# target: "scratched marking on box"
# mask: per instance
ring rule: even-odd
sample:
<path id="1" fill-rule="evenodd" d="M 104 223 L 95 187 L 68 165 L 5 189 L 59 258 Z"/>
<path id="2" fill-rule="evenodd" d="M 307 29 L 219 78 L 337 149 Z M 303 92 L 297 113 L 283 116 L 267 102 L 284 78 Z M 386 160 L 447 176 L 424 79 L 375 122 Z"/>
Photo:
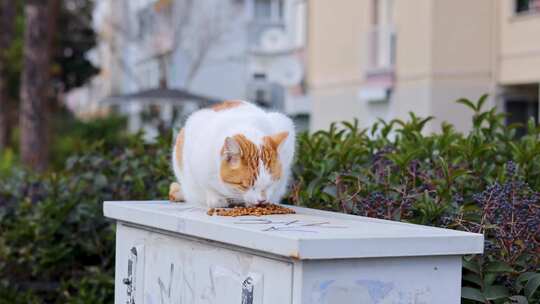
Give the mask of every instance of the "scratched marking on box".
<path id="1" fill-rule="evenodd" d="M 158 277 L 157 281 L 160 291 L 160 299 L 161 299 L 160 303 L 172 303 L 171 298 L 172 285 L 173 281 L 174 271 L 174 264 L 170 262 L 170 270 L 167 281 L 165 281 L 169 283 L 164 283 L 161 277 Z M 166 288 L 165 284 L 168 284 Z"/>
<path id="2" fill-rule="evenodd" d="M 144 281 L 144 245 L 139 244 L 134 246 L 130 247 L 129 251 L 127 255 L 127 265 L 126 276 L 122 278 L 122 282 L 125 286 L 126 290 L 125 299 L 124 303 L 128 304 L 132 304 L 141 303 L 141 293 L 143 289 L 142 284 Z"/>
<path id="3" fill-rule="evenodd" d="M 304 221 L 296 219 L 286 220 L 275 220 L 270 218 L 260 217 L 244 217 L 235 221 L 234 224 L 239 225 L 261 225 L 266 227 L 261 228 L 260 231 L 267 232 L 287 232 L 310 233 L 318 233 L 324 230 L 331 229 L 345 229 L 349 227 L 342 225 L 335 225 L 328 221 Z M 170 205 L 159 206 L 159 208 L 166 210 L 173 210 L 179 214 L 194 213 L 206 213 L 206 209 L 199 206 L 180 206 L 172 204 Z M 177 224 L 177 230 L 183 232 L 185 225 L 184 221 Z"/>
<path id="4" fill-rule="evenodd" d="M 244 281 L 242 284 L 242 295 L 241 304 L 253 304 L 254 296 L 254 290 L 253 279 L 249 275 Z"/>
<path id="5" fill-rule="evenodd" d="M 332 229 L 347 229 L 347 226 L 339 225 L 335 225 L 330 222 L 326 221 L 307 221 L 295 220 L 285 221 L 275 220 L 263 218 L 246 218 L 244 219 L 240 219 L 233 224 L 240 225 L 264 225 L 266 226 L 260 230 L 266 232 L 272 231 L 289 232 L 314 233 L 318 233 L 323 230 Z"/>
<path id="6" fill-rule="evenodd" d="M 249 273 L 244 275 L 223 266 L 212 266 L 210 271 L 211 281 L 211 289 L 206 292 L 207 294 L 211 294 L 216 301 L 215 303 L 230 303 L 253 304 L 263 304 L 263 275 L 258 273 Z"/>
<path id="7" fill-rule="evenodd" d="M 358 303 L 381 304 L 393 303 L 398 304 L 414 303 L 423 304 L 432 303 L 431 298 L 431 293 L 428 288 L 424 289 L 404 290 L 400 288 L 394 282 L 360 279 L 355 281 L 343 280 L 334 280 L 331 279 L 317 282 L 312 286 L 311 297 L 311 303 L 323 304 L 346 303 L 350 299 L 356 299 Z"/>
<path id="8" fill-rule="evenodd" d="M 146 280 L 144 304 L 172 304 L 195 303 L 197 299 L 210 304 L 232 303 L 243 304 L 263 304 L 263 274 L 255 273 L 241 267 L 222 265 L 219 259 L 209 261 L 206 250 L 193 252 L 196 247 L 186 247 L 181 250 L 174 247 L 174 241 L 164 238 L 158 238 L 152 242 L 151 253 L 147 254 L 148 265 L 146 265 L 148 276 Z M 203 261 L 212 263 L 207 267 Z M 122 302 L 126 304 L 136 304 L 129 302 Z"/>
<path id="9" fill-rule="evenodd" d="M 182 251 L 175 250 L 174 246 L 167 239 L 157 239 L 152 244 L 152 250 L 149 256 L 147 253 L 148 264 L 146 264 L 147 274 L 145 292 L 145 303 L 150 304 L 172 304 L 183 303 L 186 296 L 184 280 L 185 265 L 184 260 L 184 256 Z"/>
<path id="10" fill-rule="evenodd" d="M 154 208 L 166 211 L 174 211 L 178 213 L 188 213 L 192 212 L 197 213 L 206 213 L 207 209 L 201 206 L 193 206 L 187 205 L 189 206 L 184 206 L 176 204 L 172 204 L 168 205 L 159 205 Z"/>
<path id="11" fill-rule="evenodd" d="M 136 280 L 136 272 L 138 255 L 136 247 L 132 247 L 129 254 L 128 259 L 127 277 L 123 279 L 123 282 L 126 286 L 126 304 L 135 304 Z"/>

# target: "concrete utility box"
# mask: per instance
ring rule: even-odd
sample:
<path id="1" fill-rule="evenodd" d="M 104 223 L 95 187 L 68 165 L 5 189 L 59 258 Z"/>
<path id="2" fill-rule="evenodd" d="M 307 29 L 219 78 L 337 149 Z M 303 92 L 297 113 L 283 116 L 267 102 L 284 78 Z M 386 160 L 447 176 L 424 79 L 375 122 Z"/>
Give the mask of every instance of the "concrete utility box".
<path id="1" fill-rule="evenodd" d="M 175 204 L 164 201 L 147 201 L 143 202 L 104 202 L 104 216 L 117 220 L 115 304 L 209 303 L 214 304 L 303 304 L 314 303 L 344 304 L 348 303 L 399 304 L 415 303 L 436 304 L 460 304 L 461 276 L 461 255 L 483 252 L 483 235 L 301 208 L 294 208 L 298 214 L 255 217 L 235 217 L 207 216 L 205 208 L 192 204 Z"/>

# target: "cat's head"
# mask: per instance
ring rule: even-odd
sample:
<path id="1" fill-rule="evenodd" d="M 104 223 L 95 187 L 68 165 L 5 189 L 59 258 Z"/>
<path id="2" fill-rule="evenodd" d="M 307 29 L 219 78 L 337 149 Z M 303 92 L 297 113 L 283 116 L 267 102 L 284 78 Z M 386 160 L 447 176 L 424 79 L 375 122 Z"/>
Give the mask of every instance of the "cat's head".
<path id="1" fill-rule="evenodd" d="M 264 137 L 261 144 L 257 145 L 244 136 L 240 134 L 226 138 L 221 151 L 221 157 L 220 176 L 225 185 L 236 194 L 236 198 L 248 204 L 259 204 L 268 200 L 276 189 L 278 182 L 282 177 L 283 171 L 282 165 L 279 159 L 280 148 L 289 135 L 289 132 L 281 132 L 273 135 Z"/>

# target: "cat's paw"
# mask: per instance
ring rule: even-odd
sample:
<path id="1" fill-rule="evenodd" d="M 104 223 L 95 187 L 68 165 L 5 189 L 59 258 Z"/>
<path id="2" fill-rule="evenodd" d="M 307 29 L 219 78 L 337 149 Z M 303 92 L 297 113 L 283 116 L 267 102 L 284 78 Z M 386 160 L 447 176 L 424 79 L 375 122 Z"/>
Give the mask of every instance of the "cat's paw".
<path id="1" fill-rule="evenodd" d="M 246 207 L 255 207 L 263 203 L 255 202 L 250 202 L 246 201 L 242 204 Z"/>
<path id="2" fill-rule="evenodd" d="M 185 200 L 180 184 L 176 182 L 172 182 L 169 188 L 169 201 L 174 202 L 184 202 Z"/>
<path id="3" fill-rule="evenodd" d="M 206 196 L 206 205 L 210 208 L 223 208 L 228 207 L 229 204 L 226 198 L 222 197 L 210 192 L 208 192 Z"/>

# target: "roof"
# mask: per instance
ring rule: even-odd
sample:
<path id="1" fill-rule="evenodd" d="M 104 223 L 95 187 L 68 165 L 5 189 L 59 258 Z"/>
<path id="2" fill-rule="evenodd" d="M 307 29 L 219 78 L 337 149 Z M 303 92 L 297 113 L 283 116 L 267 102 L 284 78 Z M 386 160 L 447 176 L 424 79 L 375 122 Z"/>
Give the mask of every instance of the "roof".
<path id="1" fill-rule="evenodd" d="M 219 98 L 213 98 L 193 93 L 183 89 L 165 88 L 155 88 L 153 89 L 144 90 L 134 93 L 120 95 L 116 95 L 105 98 L 102 102 L 112 104 L 118 104 L 132 102 L 152 103 L 161 102 L 177 103 L 180 102 L 196 102 L 202 105 L 208 105 L 219 102 Z"/>
<path id="2" fill-rule="evenodd" d="M 104 215 L 110 218 L 138 225 L 169 231 L 175 233 L 252 249 L 276 255 L 300 259 L 326 259 L 446 255 L 463 255 L 483 252 L 483 235 L 459 231 L 363 217 L 297 207 L 292 207 L 298 213 L 286 215 L 275 215 L 256 217 L 232 217 L 210 216 L 206 214 L 207 209 L 197 204 L 183 203 L 171 203 L 167 201 L 119 201 L 104 203 Z"/>

